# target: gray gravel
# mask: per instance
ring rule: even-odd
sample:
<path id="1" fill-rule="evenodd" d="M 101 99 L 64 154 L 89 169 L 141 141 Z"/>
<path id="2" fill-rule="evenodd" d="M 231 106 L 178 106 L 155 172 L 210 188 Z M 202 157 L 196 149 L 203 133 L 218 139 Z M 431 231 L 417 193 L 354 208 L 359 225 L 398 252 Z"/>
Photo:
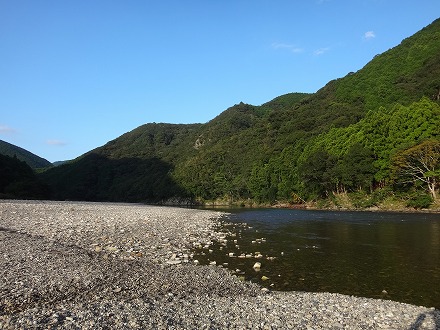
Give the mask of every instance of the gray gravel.
<path id="1" fill-rule="evenodd" d="M 14 201 L 0 201 L 0 328 L 11 329 L 45 328 L 90 329 L 434 329 L 440 329 L 440 311 L 431 308 L 421 307 L 389 301 L 354 297 L 331 293 L 267 292 L 254 284 L 242 282 L 224 269 L 214 266 L 198 266 L 191 253 L 191 247 L 201 245 L 209 248 L 210 243 L 224 235 L 213 230 L 217 220 L 222 216 L 220 212 L 126 204 Z"/>

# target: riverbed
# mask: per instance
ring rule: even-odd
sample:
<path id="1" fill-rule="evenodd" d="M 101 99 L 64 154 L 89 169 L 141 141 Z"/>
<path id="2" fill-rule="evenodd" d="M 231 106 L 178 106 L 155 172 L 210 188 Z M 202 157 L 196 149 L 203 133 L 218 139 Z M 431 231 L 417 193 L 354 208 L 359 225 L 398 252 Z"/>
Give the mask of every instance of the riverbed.
<path id="1" fill-rule="evenodd" d="M 440 214 L 430 213 L 356 212 L 272 209 L 256 209 L 254 210 L 232 210 L 219 229 L 230 232 L 226 240 L 215 244 L 207 254 L 202 249 L 200 259 L 207 263 L 213 260 L 249 280 L 274 290 L 291 291 L 334 292 L 365 297 L 390 299 L 413 304 L 440 307 Z M 257 261 L 260 267 L 253 267 Z"/>
<path id="2" fill-rule="evenodd" d="M 257 284 L 246 281 L 217 265 L 202 266 L 192 251 L 201 247 L 209 251 L 216 243 L 224 240 L 228 233 L 215 230 L 225 215 L 219 212 L 125 204 L 22 201 L 0 201 L 0 328 L 11 329 L 43 328 L 88 329 L 247 329 L 379 329 L 433 329 L 440 326 L 440 312 L 429 306 L 423 307 L 386 300 L 362 298 L 334 293 L 292 292 L 280 292 L 269 290 Z"/>

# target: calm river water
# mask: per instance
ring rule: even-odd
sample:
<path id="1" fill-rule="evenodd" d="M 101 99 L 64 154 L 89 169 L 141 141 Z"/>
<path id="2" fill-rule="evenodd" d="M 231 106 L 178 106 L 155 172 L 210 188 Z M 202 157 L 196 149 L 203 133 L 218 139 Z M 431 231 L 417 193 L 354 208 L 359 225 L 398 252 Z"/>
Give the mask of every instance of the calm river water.
<path id="1" fill-rule="evenodd" d="M 440 308 L 440 214 L 359 212 L 342 212 L 275 209 L 235 210 L 226 218 L 219 230 L 228 232 L 224 242 L 215 243 L 210 249 L 199 250 L 195 258 L 205 264 L 216 261 L 217 265 L 223 265 L 233 272 L 247 280 L 259 283 L 273 290 L 289 290 L 321 292 L 325 291 L 367 297 L 389 299 L 423 306 Z M 260 269 L 253 267 L 256 262 L 262 263 Z"/>

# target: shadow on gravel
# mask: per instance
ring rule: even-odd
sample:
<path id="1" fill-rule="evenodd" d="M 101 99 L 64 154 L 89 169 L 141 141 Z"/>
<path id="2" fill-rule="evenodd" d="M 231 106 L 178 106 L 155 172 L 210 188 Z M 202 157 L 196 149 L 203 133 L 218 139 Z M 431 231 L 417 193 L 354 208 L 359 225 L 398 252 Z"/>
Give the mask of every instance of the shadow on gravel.
<path id="1" fill-rule="evenodd" d="M 434 311 L 426 313 L 420 314 L 416 321 L 411 326 L 409 329 L 410 330 L 416 330 L 421 329 L 421 327 L 426 318 L 430 316 L 433 318 L 435 326 L 434 330 L 440 330 L 440 310 L 434 310 Z"/>
<path id="2" fill-rule="evenodd" d="M 0 231 L 2 231 L 12 233 L 17 233 L 17 230 L 12 229 L 3 227 L 0 226 Z"/>

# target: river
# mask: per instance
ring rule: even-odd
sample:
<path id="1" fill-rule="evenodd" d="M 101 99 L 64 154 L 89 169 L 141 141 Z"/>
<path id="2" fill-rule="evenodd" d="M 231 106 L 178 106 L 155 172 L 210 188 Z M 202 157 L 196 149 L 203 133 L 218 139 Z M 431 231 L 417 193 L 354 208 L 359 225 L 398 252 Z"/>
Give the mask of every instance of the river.
<path id="1" fill-rule="evenodd" d="M 440 214 L 419 213 L 353 212 L 271 209 L 229 210 L 230 214 L 224 218 L 218 230 L 227 232 L 224 242 L 215 243 L 208 249 L 198 249 L 196 258 L 203 264 L 214 263 L 224 266 L 243 279 L 259 283 L 272 290 L 297 291 L 332 292 L 358 296 L 387 299 L 424 306 L 440 308 Z"/>

